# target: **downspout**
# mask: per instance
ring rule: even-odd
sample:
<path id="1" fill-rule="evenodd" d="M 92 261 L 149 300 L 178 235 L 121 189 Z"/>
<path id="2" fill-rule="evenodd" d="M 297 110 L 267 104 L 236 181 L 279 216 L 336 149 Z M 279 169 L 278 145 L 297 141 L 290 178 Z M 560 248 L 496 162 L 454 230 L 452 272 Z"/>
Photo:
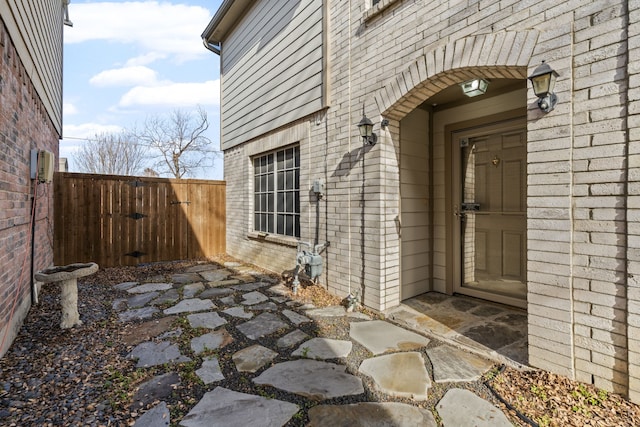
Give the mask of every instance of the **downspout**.
<path id="1" fill-rule="evenodd" d="M 220 45 L 216 45 L 208 42 L 206 38 L 202 37 L 203 44 L 206 49 L 218 55 L 221 55 L 221 49 Z"/>

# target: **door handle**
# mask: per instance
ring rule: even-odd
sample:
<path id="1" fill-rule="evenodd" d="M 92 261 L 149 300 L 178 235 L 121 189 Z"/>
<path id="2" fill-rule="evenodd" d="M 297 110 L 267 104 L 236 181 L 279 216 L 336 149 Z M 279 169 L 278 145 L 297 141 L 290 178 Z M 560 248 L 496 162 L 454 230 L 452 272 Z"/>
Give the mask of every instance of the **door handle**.
<path id="1" fill-rule="evenodd" d="M 480 204 L 478 203 L 463 203 L 461 204 L 463 212 L 464 211 L 479 211 L 480 209 Z"/>

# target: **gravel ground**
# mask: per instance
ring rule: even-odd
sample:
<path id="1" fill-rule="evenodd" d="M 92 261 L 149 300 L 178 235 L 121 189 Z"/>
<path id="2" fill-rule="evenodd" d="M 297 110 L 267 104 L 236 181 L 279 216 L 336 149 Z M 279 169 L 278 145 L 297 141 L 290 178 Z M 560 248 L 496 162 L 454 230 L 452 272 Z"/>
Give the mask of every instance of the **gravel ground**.
<path id="1" fill-rule="evenodd" d="M 197 262 L 193 261 L 155 264 L 143 267 L 128 267 L 103 269 L 79 282 L 79 309 L 84 325 L 65 331 L 59 329 L 60 313 L 57 286 L 45 286 L 40 296 L 40 303 L 31 310 L 19 335 L 8 352 L 0 361 L 0 426 L 130 426 L 153 402 L 145 406 L 133 405 L 135 392 L 138 385 L 156 375 L 178 369 L 174 365 L 135 370 L 133 362 L 125 358 L 134 345 L 133 325 L 119 323 L 111 301 L 127 295 L 111 286 L 126 281 L 168 281 L 172 275 Z M 623 426 L 640 425 L 640 412 L 637 407 L 616 395 L 603 393 L 542 371 L 522 372 L 509 369 L 499 373 L 496 369 L 488 375 L 489 382 L 504 400 L 544 426 L 588 425 L 599 426 Z M 204 386 L 194 373 L 207 353 L 194 355 L 189 346 L 190 339 L 201 332 L 190 328 L 185 316 L 175 316 L 171 325 L 184 331 L 177 340 L 183 352 L 195 361 L 179 365 L 180 383 L 166 400 L 170 409 L 173 426 L 197 403 L 204 393 L 217 386 L 292 402 L 300 406 L 302 410 L 286 425 L 299 426 L 308 423 L 307 410 L 318 402 L 270 387 L 256 385 L 250 380 L 258 374 L 238 373 L 230 356 L 249 345 L 246 337 L 232 328 L 227 328 L 234 340 L 216 353 L 226 379 L 211 386 Z M 368 377 L 362 377 L 366 392 L 362 395 L 333 399 L 322 404 L 338 404 L 368 401 L 398 401 L 434 410 L 435 405 L 450 387 L 468 388 L 481 397 L 503 408 L 515 425 L 529 425 L 499 401 L 484 381 L 449 384 L 433 384 L 427 401 L 418 403 L 405 399 L 393 399 L 376 392 Z M 329 318 L 325 320 L 303 324 L 300 328 L 309 335 L 349 340 L 349 321 L 341 318 Z M 312 303 L 319 307 L 338 304 L 339 300 L 317 286 L 301 287 L 296 299 L 301 303 Z M 364 359 L 373 356 L 363 347 L 355 342 L 348 358 L 334 361 L 346 365 L 349 373 L 357 374 L 357 368 Z M 276 349 L 275 341 L 288 331 L 257 340 L 264 347 Z M 245 321 L 227 318 L 231 325 Z M 288 360 L 280 355 L 273 363 Z M 435 339 L 429 347 L 440 345 Z M 228 259 L 221 258 L 214 260 L 221 263 Z"/>

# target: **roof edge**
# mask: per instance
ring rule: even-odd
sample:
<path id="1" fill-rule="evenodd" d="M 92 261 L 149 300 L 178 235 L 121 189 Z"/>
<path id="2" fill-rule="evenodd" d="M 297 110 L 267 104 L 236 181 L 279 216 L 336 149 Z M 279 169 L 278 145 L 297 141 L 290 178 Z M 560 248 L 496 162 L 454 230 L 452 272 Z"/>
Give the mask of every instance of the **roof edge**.
<path id="1" fill-rule="evenodd" d="M 210 43 L 219 44 L 229 31 L 234 27 L 236 23 L 246 12 L 251 6 L 254 0 L 224 0 L 207 26 L 201 36 L 205 40 Z"/>

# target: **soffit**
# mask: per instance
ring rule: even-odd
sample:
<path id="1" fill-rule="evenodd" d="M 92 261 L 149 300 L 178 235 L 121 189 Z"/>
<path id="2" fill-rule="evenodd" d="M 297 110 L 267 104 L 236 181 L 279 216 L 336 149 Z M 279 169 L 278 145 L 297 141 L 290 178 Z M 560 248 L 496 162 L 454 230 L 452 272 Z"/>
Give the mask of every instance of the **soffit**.
<path id="1" fill-rule="evenodd" d="M 211 43 L 217 44 L 221 43 L 223 39 L 236 24 L 252 6 L 254 0 L 225 0 L 221 5 L 208 25 L 202 35 L 202 38 Z"/>
<path id="2" fill-rule="evenodd" d="M 508 79 L 491 79 L 486 95 L 470 98 L 464 95 L 460 86 L 456 84 L 442 90 L 425 101 L 419 108 L 429 110 L 430 108 L 443 109 L 454 107 L 465 103 L 472 102 L 509 92 L 519 89 L 526 88 L 526 80 Z"/>

